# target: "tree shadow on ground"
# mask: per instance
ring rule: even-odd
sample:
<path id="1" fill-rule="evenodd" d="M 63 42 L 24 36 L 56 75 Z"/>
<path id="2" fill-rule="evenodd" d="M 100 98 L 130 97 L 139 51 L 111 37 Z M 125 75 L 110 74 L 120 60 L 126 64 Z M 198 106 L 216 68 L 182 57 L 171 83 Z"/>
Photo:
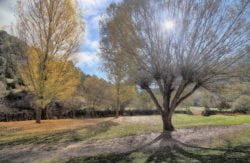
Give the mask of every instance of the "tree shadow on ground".
<path id="1" fill-rule="evenodd" d="M 58 132 L 44 135 L 34 136 L 28 136 L 24 138 L 19 139 L 12 142 L 11 142 L 0 144 L 0 148 L 2 146 L 10 145 L 33 144 L 49 144 L 68 143 L 82 141 L 88 140 L 100 134 L 107 132 L 111 127 L 119 125 L 118 123 L 112 121 L 112 120 L 108 120 L 110 121 L 100 122 L 94 125 L 91 125 L 75 129 Z"/>
<path id="2" fill-rule="evenodd" d="M 97 156 L 87 157 L 80 157 L 70 160 L 69 163 L 79 162 L 90 163 L 96 163 L 100 162 L 105 163 L 117 163 L 121 162 L 123 163 L 140 162 L 144 162 L 148 163 L 155 162 L 159 163 L 166 162 L 171 162 L 175 163 L 182 162 L 198 162 L 219 163 L 224 162 L 231 163 L 244 163 L 250 161 L 250 144 L 244 145 L 232 146 L 231 142 L 227 142 L 227 145 L 222 148 L 208 148 L 191 145 L 181 142 L 172 138 L 168 135 L 162 134 L 151 142 L 144 145 L 136 149 L 126 153 L 118 154 L 113 154 Z M 146 148 L 156 143 L 160 143 L 159 147 L 151 149 Z"/>
<path id="3" fill-rule="evenodd" d="M 103 122 L 96 123 L 98 124 L 88 126 L 81 128 L 75 129 L 70 131 L 66 131 L 61 133 L 52 134 L 44 137 L 36 142 L 34 142 L 40 144 L 45 143 L 68 143 L 75 142 L 84 141 L 88 140 L 92 138 L 108 131 L 111 127 L 119 125 L 118 123 L 114 122 L 111 120 Z"/>

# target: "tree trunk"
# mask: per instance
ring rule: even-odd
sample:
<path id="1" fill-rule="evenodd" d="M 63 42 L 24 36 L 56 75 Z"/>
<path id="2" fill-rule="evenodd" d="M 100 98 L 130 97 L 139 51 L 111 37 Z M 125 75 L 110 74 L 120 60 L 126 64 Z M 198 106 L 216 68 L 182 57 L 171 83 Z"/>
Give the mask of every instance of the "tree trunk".
<path id="1" fill-rule="evenodd" d="M 45 112 L 45 118 L 46 120 L 49 119 L 48 111 L 48 107 L 46 106 L 44 110 Z"/>
<path id="2" fill-rule="evenodd" d="M 116 106 L 117 104 L 116 109 L 116 113 L 115 118 L 118 118 L 119 117 L 120 107 L 120 84 L 117 84 L 116 88 L 117 94 L 116 104 L 117 102 Z"/>
<path id="3" fill-rule="evenodd" d="M 123 116 L 124 115 L 125 107 L 124 105 L 120 105 L 120 116 Z"/>
<path id="4" fill-rule="evenodd" d="M 41 111 L 42 109 L 38 107 L 37 107 L 35 111 L 36 111 L 36 123 L 41 123 Z"/>
<path id="5" fill-rule="evenodd" d="M 115 118 L 119 118 L 119 110 L 117 108 L 116 111 Z"/>
<path id="6" fill-rule="evenodd" d="M 172 123 L 172 116 L 168 113 L 164 113 L 162 114 L 163 128 L 163 132 L 171 132 L 175 130 L 175 129 Z"/>
<path id="7" fill-rule="evenodd" d="M 72 118 L 75 119 L 75 109 L 72 109 Z"/>

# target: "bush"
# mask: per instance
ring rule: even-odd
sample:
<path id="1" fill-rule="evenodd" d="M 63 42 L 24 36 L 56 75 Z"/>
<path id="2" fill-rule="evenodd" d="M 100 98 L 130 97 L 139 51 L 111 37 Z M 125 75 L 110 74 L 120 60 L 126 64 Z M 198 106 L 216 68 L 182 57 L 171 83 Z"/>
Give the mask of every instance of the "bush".
<path id="1" fill-rule="evenodd" d="M 207 106 L 206 105 L 204 111 L 202 111 L 202 114 L 201 112 L 202 116 L 210 116 L 210 108 Z"/>
<path id="2" fill-rule="evenodd" d="M 231 105 L 230 107 L 230 104 L 225 101 L 220 101 L 217 107 L 221 112 L 221 110 L 230 109 Z"/>
<path id="3" fill-rule="evenodd" d="M 186 114 L 191 115 L 193 115 L 193 113 L 189 107 L 187 107 L 186 110 Z"/>
<path id="4" fill-rule="evenodd" d="M 3 98 L 6 94 L 6 87 L 5 83 L 0 80 L 0 98 Z"/>
<path id="5" fill-rule="evenodd" d="M 241 96 L 235 101 L 233 105 L 233 109 L 235 112 L 239 112 L 250 113 L 250 96 L 244 95 L 242 96 Z"/>

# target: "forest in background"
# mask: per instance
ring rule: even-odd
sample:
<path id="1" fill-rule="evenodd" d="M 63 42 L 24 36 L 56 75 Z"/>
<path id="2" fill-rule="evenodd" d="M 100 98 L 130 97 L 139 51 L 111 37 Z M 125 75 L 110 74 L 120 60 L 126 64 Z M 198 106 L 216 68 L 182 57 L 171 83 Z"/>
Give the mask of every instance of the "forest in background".
<path id="1" fill-rule="evenodd" d="M 5 113 L 33 112 L 34 108 L 32 106 L 34 95 L 30 92 L 28 92 L 19 74 L 17 67 L 18 63 L 22 61 L 25 57 L 24 53 L 25 43 L 24 43 L 15 37 L 8 34 L 4 31 L 0 31 L 0 48 L 1 84 L 1 108 L 0 112 Z M 68 96 L 66 100 L 54 99 L 47 105 L 47 108 L 57 107 L 53 113 L 56 115 L 57 111 L 56 110 L 64 108 L 62 112 L 70 112 L 73 110 L 85 110 L 90 112 L 92 111 L 105 110 L 116 111 L 116 100 L 115 85 L 108 81 L 101 79 L 96 76 L 91 76 L 86 74 L 72 64 L 72 68 L 77 72 L 75 76 L 79 76 L 79 84 L 77 84 L 77 90 L 72 96 Z M 217 108 L 220 110 L 231 110 L 249 112 L 250 104 L 250 83 L 248 70 L 250 69 L 250 57 L 248 54 L 239 64 L 237 68 L 242 70 L 242 78 L 224 83 L 223 86 L 219 85 L 213 92 L 203 89 L 199 90 L 193 95 L 187 99 L 181 104 L 180 108 L 188 108 L 194 106 L 212 108 Z M 146 92 L 140 89 L 128 81 L 124 81 L 121 86 L 121 107 L 120 113 L 124 112 L 125 109 L 130 110 L 155 110 L 155 106 Z M 159 90 L 155 89 L 156 93 Z"/>

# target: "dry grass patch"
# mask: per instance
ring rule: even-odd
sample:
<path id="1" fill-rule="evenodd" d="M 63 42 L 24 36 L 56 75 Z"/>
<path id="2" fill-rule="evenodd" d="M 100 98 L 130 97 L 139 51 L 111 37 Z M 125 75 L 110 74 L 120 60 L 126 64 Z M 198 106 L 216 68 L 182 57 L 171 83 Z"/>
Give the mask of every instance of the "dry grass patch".
<path id="1" fill-rule="evenodd" d="M 66 131 L 74 130 L 80 128 L 84 128 L 88 126 L 95 125 L 101 122 L 109 121 L 113 118 L 104 118 L 102 119 L 89 119 L 79 120 L 73 119 L 53 120 L 45 120 L 40 124 L 36 124 L 35 121 L 29 121 L 9 122 L 1 122 L 0 125 L 0 144 L 2 143 L 1 142 L 13 140 L 25 137 L 36 136 L 49 134 Z"/>

